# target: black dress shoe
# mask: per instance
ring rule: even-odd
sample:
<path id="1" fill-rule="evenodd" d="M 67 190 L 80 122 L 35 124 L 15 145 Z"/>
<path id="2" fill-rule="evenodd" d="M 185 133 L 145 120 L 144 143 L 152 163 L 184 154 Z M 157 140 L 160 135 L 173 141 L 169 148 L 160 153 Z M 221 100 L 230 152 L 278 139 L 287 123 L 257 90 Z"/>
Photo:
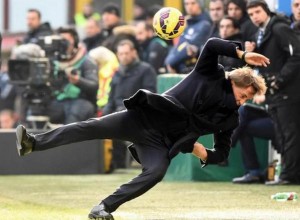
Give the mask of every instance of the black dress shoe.
<path id="1" fill-rule="evenodd" d="M 113 216 L 107 211 L 105 209 L 105 205 L 102 203 L 98 205 L 93 207 L 93 208 L 90 212 L 88 216 L 89 219 L 104 220 L 114 220 Z"/>
<path id="2" fill-rule="evenodd" d="M 34 143 L 35 142 L 34 137 L 29 134 L 26 132 L 26 128 L 22 125 L 19 125 L 16 130 L 16 135 L 17 139 L 16 144 L 17 144 L 17 148 L 19 156 L 23 156 L 32 152 L 33 151 Z"/>
<path id="3" fill-rule="evenodd" d="M 241 177 L 234 178 L 232 181 L 233 183 L 242 184 L 260 183 L 261 182 L 261 178 L 258 176 L 252 175 L 248 173 L 248 174 L 245 175 Z"/>
<path id="4" fill-rule="evenodd" d="M 265 185 L 271 186 L 284 185 L 292 185 L 292 182 L 291 182 L 287 180 L 277 179 L 279 180 L 269 181 L 265 182 Z"/>

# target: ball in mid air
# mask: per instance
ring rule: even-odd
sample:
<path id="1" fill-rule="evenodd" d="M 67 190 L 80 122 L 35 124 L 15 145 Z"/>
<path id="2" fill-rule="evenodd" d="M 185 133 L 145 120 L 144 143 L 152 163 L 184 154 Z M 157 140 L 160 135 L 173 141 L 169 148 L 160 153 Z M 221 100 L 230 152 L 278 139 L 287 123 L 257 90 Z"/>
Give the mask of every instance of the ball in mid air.
<path id="1" fill-rule="evenodd" d="M 165 7 L 161 9 L 154 15 L 153 22 L 153 27 L 156 33 L 159 37 L 163 39 L 168 40 L 178 37 L 182 34 L 185 28 L 186 24 L 186 23 L 185 19 L 183 15 L 178 9 L 170 7 Z"/>

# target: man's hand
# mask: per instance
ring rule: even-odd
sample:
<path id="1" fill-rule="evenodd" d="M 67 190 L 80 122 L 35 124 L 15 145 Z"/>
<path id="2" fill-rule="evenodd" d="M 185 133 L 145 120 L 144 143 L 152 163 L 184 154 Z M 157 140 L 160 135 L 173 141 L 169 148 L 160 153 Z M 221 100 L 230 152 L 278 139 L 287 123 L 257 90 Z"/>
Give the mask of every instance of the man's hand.
<path id="1" fill-rule="evenodd" d="M 265 56 L 258 53 L 252 52 L 243 51 L 238 49 L 237 50 L 237 54 L 240 59 L 242 59 L 248 64 L 256 66 L 262 66 L 267 67 L 268 64 L 270 64 L 270 62 L 269 58 L 265 57 Z"/>
<path id="2" fill-rule="evenodd" d="M 66 74 L 69 82 L 75 85 L 78 84 L 80 76 L 79 75 L 75 70 L 71 70 L 73 71 L 66 71 Z"/>
<path id="3" fill-rule="evenodd" d="M 168 73 L 176 73 L 176 70 L 174 69 L 169 65 L 167 65 L 167 69 Z"/>
<path id="4" fill-rule="evenodd" d="M 197 157 L 199 158 L 204 162 L 206 162 L 207 158 L 207 152 L 204 146 L 201 144 L 197 142 L 195 143 L 194 144 L 194 148 L 192 153 Z"/>
<path id="5" fill-rule="evenodd" d="M 256 46 L 255 42 L 247 41 L 245 43 L 245 51 L 252 52 L 253 52 Z"/>
<path id="6" fill-rule="evenodd" d="M 260 104 L 264 102 L 265 102 L 265 95 L 255 95 L 253 98 L 253 103 Z"/>

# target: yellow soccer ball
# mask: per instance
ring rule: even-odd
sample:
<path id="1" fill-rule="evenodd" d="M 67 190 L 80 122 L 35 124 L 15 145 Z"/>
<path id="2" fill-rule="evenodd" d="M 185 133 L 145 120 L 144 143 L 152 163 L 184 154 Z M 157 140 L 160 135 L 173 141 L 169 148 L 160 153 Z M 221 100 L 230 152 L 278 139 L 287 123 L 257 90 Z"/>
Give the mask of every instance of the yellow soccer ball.
<path id="1" fill-rule="evenodd" d="M 159 37 L 163 39 L 168 40 L 178 37 L 182 34 L 186 26 L 186 22 L 184 17 L 182 13 L 177 9 L 172 7 L 165 7 L 161 9 L 154 15 L 153 22 L 153 27 L 156 33 Z"/>

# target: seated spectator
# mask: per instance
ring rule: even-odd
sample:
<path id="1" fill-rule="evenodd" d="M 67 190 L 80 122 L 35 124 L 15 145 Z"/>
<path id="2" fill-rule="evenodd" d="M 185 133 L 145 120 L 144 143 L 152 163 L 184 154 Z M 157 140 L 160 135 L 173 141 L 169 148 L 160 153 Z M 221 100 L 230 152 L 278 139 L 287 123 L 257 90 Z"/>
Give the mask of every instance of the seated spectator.
<path id="1" fill-rule="evenodd" d="M 85 4 L 83 7 L 82 11 L 75 14 L 74 18 L 76 27 L 85 27 L 88 20 L 91 18 L 99 22 L 101 17 L 100 14 L 96 12 L 95 13 L 91 4 Z"/>
<path id="2" fill-rule="evenodd" d="M 87 56 L 85 48 L 79 43 L 79 39 L 76 31 L 71 28 L 60 28 L 57 32 L 70 43 L 67 49 L 67 58 L 56 63 L 56 67 L 54 71 L 54 75 L 57 76 L 53 84 L 57 89 L 55 93 L 55 100 L 52 101 L 49 107 L 48 111 L 51 123 L 61 123 L 66 124 L 87 119 L 94 116 L 96 111 L 95 104 L 96 106 L 96 96 L 98 88 L 98 69 L 96 64 L 92 59 Z"/>
<path id="3" fill-rule="evenodd" d="M 292 28 L 297 29 L 299 30 L 300 14 L 300 0 L 292 0 L 291 2 L 291 6 L 292 14 L 290 15 L 290 19 L 292 24 L 291 25 Z"/>
<path id="4" fill-rule="evenodd" d="M 125 106 L 123 104 L 123 100 L 131 96 L 140 89 L 146 89 L 153 92 L 156 92 L 156 74 L 154 69 L 148 64 L 139 60 L 138 54 L 135 48 L 133 43 L 129 40 L 124 40 L 119 42 L 117 46 L 117 55 L 120 65 L 118 69 L 113 77 L 111 84 L 111 89 L 108 102 L 104 108 L 103 115 L 106 115 L 118 111 L 125 110 Z"/>
<path id="5" fill-rule="evenodd" d="M 152 26 L 148 25 L 145 21 L 140 21 L 135 25 L 136 29 L 135 34 L 136 32 L 136 38 L 139 43 L 141 51 L 141 60 L 150 64 L 155 69 L 157 74 L 163 73 L 167 73 L 166 72 L 164 64 L 164 61 L 168 53 L 168 44 L 163 40 L 157 36 L 156 37 Z"/>
<path id="6" fill-rule="evenodd" d="M 136 21 L 144 21 L 146 18 L 146 9 L 147 7 L 145 3 L 144 2 L 144 1 L 135 0 L 134 2 L 133 15 L 133 20 Z"/>
<path id="7" fill-rule="evenodd" d="M 243 42 L 239 24 L 234 18 L 227 16 L 225 16 L 225 17 L 221 19 L 219 27 L 219 33 L 221 38 L 227 40 Z M 230 71 L 236 68 L 244 66 L 246 64 L 243 60 L 239 59 L 235 59 L 230 57 L 223 56 L 219 56 L 219 63 L 223 65 L 225 70 L 226 71 Z"/>
<path id="8" fill-rule="evenodd" d="M 225 9 L 224 1 L 222 0 L 211 0 L 209 3 L 209 13 L 212 24 L 211 29 L 209 34 L 209 38 L 212 37 L 220 37 L 219 34 L 219 24 L 220 20 L 224 17 Z"/>
<path id="9" fill-rule="evenodd" d="M 48 22 L 42 23 L 41 22 L 41 14 L 39 10 L 35 9 L 29 9 L 27 13 L 27 25 L 29 30 L 26 35 L 24 39 L 23 38 L 23 43 L 27 44 L 28 43 L 36 43 L 38 42 L 38 38 L 41 37 L 48 36 L 53 34 L 53 32 L 49 23 Z"/>
<path id="10" fill-rule="evenodd" d="M 146 12 L 146 16 L 145 21 L 147 25 L 152 26 L 153 24 L 153 18 L 157 11 L 159 11 L 162 7 L 161 5 L 155 4 L 147 8 Z M 173 46 L 173 40 L 169 40 L 161 39 L 164 41 L 168 44 L 169 47 Z"/>
<path id="11" fill-rule="evenodd" d="M 262 182 L 264 180 L 262 167 L 260 167 L 256 151 L 255 145 L 254 138 L 261 138 L 271 140 L 274 147 L 278 149 L 275 139 L 275 133 L 274 124 L 270 116 L 267 112 L 262 106 L 249 105 L 240 106 L 239 111 L 240 122 L 239 127 L 236 128 L 232 136 L 232 146 L 235 146 L 238 141 L 240 141 L 241 147 L 241 151 L 243 163 L 246 170 L 246 174 L 241 177 L 237 177 L 233 179 L 233 183 L 243 183 L 245 184 Z"/>
<path id="12" fill-rule="evenodd" d="M 88 51 L 102 45 L 102 44 L 106 38 L 103 35 L 101 27 L 99 22 L 96 20 L 92 18 L 91 18 L 87 20 L 85 28 L 85 33 L 86 37 L 83 41 Z"/>
<path id="13" fill-rule="evenodd" d="M 249 18 L 246 8 L 246 1 L 244 0 L 228 0 L 227 3 L 227 15 L 234 18 L 238 21 L 241 28 L 240 29 L 241 32 L 243 37 L 243 41 L 248 41 L 253 39 L 254 37 L 255 39 L 255 35 L 258 30 L 258 28 L 253 24 Z"/>
<path id="14" fill-rule="evenodd" d="M 16 116 L 12 110 L 6 109 L 1 111 L 0 112 L 0 128 L 3 129 L 12 129 L 17 127 L 17 123 Z"/>
<path id="15" fill-rule="evenodd" d="M 110 90 L 110 84 L 113 76 L 117 70 L 119 66 L 119 64 L 118 60 L 116 56 L 113 52 L 106 48 L 102 46 L 101 46 L 94 49 L 89 52 L 89 56 L 95 60 L 98 65 L 99 71 L 98 69 L 99 87 L 97 97 L 98 116 L 102 116 L 102 111 L 105 105 L 107 104 Z"/>
<path id="16" fill-rule="evenodd" d="M 122 20 L 120 10 L 117 4 L 107 3 L 109 4 L 105 5 L 102 11 L 102 14 L 103 34 L 106 38 L 108 42 L 104 42 L 103 46 L 107 47 L 107 43 L 108 45 L 110 41 L 110 38 L 113 34 L 113 29 L 118 26 L 124 25 L 125 24 Z"/>
<path id="17" fill-rule="evenodd" d="M 115 54 L 117 51 L 117 46 L 119 43 L 121 41 L 126 39 L 131 41 L 132 43 L 133 41 L 134 46 L 138 53 L 139 55 L 140 53 L 140 49 L 139 44 L 136 38 L 135 33 L 135 27 L 132 25 L 120 25 L 122 26 L 115 27 L 113 30 L 113 35 L 111 36 L 110 37 L 109 41 L 106 41 L 106 44 L 104 43 L 108 49 L 112 50 Z"/>
<path id="18" fill-rule="evenodd" d="M 111 82 L 111 88 L 108 101 L 103 110 L 103 115 L 107 115 L 114 112 L 125 110 L 125 107 L 123 103 L 123 100 L 130 97 L 134 94 L 140 89 L 146 89 L 153 92 L 156 92 L 156 74 L 154 69 L 148 64 L 139 60 L 138 54 L 135 48 L 133 43 L 129 40 L 123 40 L 118 43 L 117 48 L 117 55 L 120 65 L 118 69 L 114 75 Z M 125 168 L 127 147 L 128 143 L 123 141 L 113 140 L 113 156 L 112 163 L 114 168 Z"/>
<path id="19" fill-rule="evenodd" d="M 193 69 L 197 59 L 199 52 L 209 36 L 208 37 L 211 25 L 209 17 L 204 10 L 204 6 L 202 1 L 194 0 L 184 0 L 184 4 L 187 15 L 187 25 L 183 33 L 180 37 L 177 45 L 169 51 L 168 55 L 166 58 L 165 63 L 167 67 L 167 71 L 171 73 L 187 73 Z"/>
<path id="20" fill-rule="evenodd" d="M 146 12 L 146 16 L 145 20 L 148 25 L 153 25 L 153 18 L 157 11 L 159 11 L 162 7 L 161 5 L 155 4 L 153 5 L 148 8 L 147 8 Z"/>

